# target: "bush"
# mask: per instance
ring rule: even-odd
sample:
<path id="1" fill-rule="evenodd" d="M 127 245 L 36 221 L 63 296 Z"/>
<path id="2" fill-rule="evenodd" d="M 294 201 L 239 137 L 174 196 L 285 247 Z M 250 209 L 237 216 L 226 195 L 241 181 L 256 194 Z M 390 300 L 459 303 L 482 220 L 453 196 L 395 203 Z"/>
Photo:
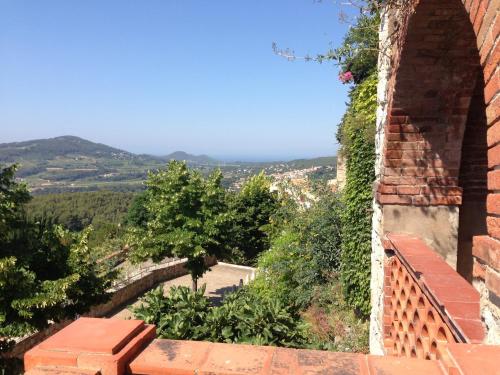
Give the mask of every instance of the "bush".
<path id="1" fill-rule="evenodd" d="M 279 200 L 276 192 L 270 192 L 271 180 L 262 173 L 252 177 L 246 182 L 238 193 L 228 194 L 228 204 L 231 215 L 231 224 L 230 246 L 232 250 L 228 260 L 242 264 L 251 264 L 255 263 L 257 255 L 268 248 L 270 243 L 268 229 L 272 215 L 274 214 L 279 206 Z"/>
<path id="2" fill-rule="evenodd" d="M 308 338 L 311 342 L 311 347 L 318 349 L 345 352 L 368 353 L 369 349 L 368 341 L 369 325 L 368 321 L 357 316 L 353 311 L 351 307 L 346 304 L 343 298 L 341 287 L 338 281 L 332 281 L 327 284 L 316 287 L 310 307 L 301 315 L 308 324 Z"/>
<path id="3" fill-rule="evenodd" d="M 270 345 L 292 347 L 302 347 L 306 343 L 303 326 L 299 316 L 285 306 L 281 302 L 257 296 L 243 289 L 226 297 L 221 306 L 217 307 L 210 306 L 209 300 L 203 295 L 205 287 L 193 293 L 188 287 L 172 287 L 168 295 L 164 295 L 162 287 L 158 288 L 146 294 L 141 305 L 133 310 L 135 317 L 141 319 L 150 324 L 156 324 L 158 336 L 162 338 L 175 339 L 208 340 L 206 341 L 233 343 L 246 343 L 260 345 Z"/>
<path id="4" fill-rule="evenodd" d="M 138 308 L 134 308 L 133 312 L 136 318 L 144 320 L 148 324 L 154 324 L 157 326 L 158 334 L 161 338 L 176 339 L 202 339 L 206 331 L 202 328 L 204 324 L 210 307 L 208 299 L 204 296 L 205 286 L 194 292 L 187 287 L 177 286 L 173 286 L 170 290 L 168 296 L 165 296 L 162 285 L 146 294 L 142 301 L 143 302 Z"/>
<path id="5" fill-rule="evenodd" d="M 277 229 L 270 249 L 262 253 L 258 259 L 258 266 L 259 272 L 251 287 L 257 294 L 275 299 L 280 299 L 283 303 L 303 307 L 307 306 L 310 302 L 314 287 L 325 282 L 336 275 L 339 268 L 341 240 L 341 223 L 340 216 L 343 209 L 339 196 L 324 187 L 317 192 L 319 199 L 307 210 L 291 209 L 287 206 L 283 206 L 287 209 L 278 222 L 281 227 L 281 233 Z"/>

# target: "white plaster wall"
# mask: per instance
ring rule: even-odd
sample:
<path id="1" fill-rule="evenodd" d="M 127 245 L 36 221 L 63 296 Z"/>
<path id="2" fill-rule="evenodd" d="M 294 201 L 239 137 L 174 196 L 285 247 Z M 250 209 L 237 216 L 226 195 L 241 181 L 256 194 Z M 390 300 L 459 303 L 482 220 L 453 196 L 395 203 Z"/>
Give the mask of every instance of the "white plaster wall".
<path id="1" fill-rule="evenodd" d="M 495 345 L 500 345 L 500 307 L 495 304 L 491 299 L 499 299 L 493 293 L 489 292 L 483 280 L 474 278 L 473 285 L 480 293 L 481 314 L 486 330 L 486 336 L 484 340 L 484 344 Z M 500 301 L 496 301 L 497 305 Z"/>
<path id="2" fill-rule="evenodd" d="M 383 221 L 382 208 L 374 199 L 373 204 L 372 233 L 371 274 L 371 304 L 372 308 L 370 318 L 370 334 L 369 341 L 371 354 L 384 355 L 383 344 L 383 304 L 384 300 L 383 296 L 384 264 L 384 249 L 382 244 L 383 226 Z M 375 166 L 376 182 L 380 181 L 381 170 L 383 167 L 383 160 L 382 156 L 384 140 L 384 127 L 387 116 L 388 84 L 391 72 L 390 51 L 391 53 L 390 32 L 390 13 L 387 7 L 381 12 L 381 22 L 379 34 L 379 42 L 380 50 L 378 66 L 378 76 L 377 99 L 378 103 L 375 141 L 376 157 Z"/>

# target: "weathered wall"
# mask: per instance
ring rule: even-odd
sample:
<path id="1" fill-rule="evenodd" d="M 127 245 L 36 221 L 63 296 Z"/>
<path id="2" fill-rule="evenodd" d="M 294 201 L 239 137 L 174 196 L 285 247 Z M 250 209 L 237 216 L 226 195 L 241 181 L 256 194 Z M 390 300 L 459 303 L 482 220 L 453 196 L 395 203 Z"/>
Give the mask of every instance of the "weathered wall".
<path id="1" fill-rule="evenodd" d="M 383 341 L 383 309 L 384 303 L 383 299 L 384 277 L 384 248 L 382 243 L 383 229 L 382 220 L 383 216 L 382 211 L 382 205 L 374 198 L 373 207 L 372 231 L 371 276 L 370 284 L 371 294 L 371 305 L 369 342 L 370 346 L 370 353 L 380 355 L 384 354 Z M 381 20 L 379 34 L 379 44 L 381 51 L 378 64 L 377 109 L 376 127 L 375 150 L 376 155 L 375 166 L 376 181 L 380 180 L 381 173 L 383 169 L 383 163 L 382 152 L 385 139 L 384 127 L 387 116 L 388 92 L 388 83 L 390 79 L 391 69 L 391 40 L 390 36 L 393 32 L 392 26 L 390 21 L 392 9 L 386 8 L 381 12 Z"/>
<path id="2" fill-rule="evenodd" d="M 411 0 L 400 2 L 383 22 L 380 37 L 391 46 L 382 51 L 379 66 L 379 106 L 377 124 L 377 173 L 373 223 L 372 283 L 371 350 L 376 353 L 380 351 L 381 333 L 380 301 L 383 251 L 380 237 L 389 232 L 415 234 L 433 248 L 481 292 L 481 308 L 483 321 L 487 329 L 486 342 L 500 342 L 500 106 L 499 50 L 500 16 L 500 0 Z M 394 27 L 393 33 L 388 32 L 387 25 Z"/>
<path id="3" fill-rule="evenodd" d="M 437 251 L 449 265 L 456 269 L 457 259 L 457 240 L 459 212 L 458 207 L 436 206 L 413 206 L 391 205 L 384 205 L 382 209 L 383 224 L 384 232 L 411 234 L 418 236 L 423 239 L 426 243 Z"/>

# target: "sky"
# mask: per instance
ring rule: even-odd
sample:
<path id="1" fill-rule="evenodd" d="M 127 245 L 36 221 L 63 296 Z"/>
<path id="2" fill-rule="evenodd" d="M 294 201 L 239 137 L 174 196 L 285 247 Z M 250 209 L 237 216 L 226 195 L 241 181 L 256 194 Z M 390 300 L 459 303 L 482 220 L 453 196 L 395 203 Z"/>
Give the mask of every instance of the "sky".
<path id="1" fill-rule="evenodd" d="M 333 64 L 298 61 L 291 62 L 273 53 L 272 44 L 293 49 L 297 55 L 315 54 L 339 46 L 349 25 L 339 20 L 340 6 L 331 1 L 297 0 L 50 0 L 0 0 L 0 143 L 69 135 L 73 135 L 137 153 L 164 154 L 179 150 L 197 154 L 205 154 L 225 160 L 272 160 L 333 155 L 338 151 L 334 133 L 345 109 L 348 88 L 338 81 L 339 68 Z"/>

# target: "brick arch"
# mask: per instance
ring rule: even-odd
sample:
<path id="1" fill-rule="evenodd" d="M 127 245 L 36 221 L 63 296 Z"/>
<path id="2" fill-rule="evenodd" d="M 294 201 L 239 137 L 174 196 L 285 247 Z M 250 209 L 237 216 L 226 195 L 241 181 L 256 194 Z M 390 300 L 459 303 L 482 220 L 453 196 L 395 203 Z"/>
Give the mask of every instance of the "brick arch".
<path id="1" fill-rule="evenodd" d="M 384 128 L 384 138 L 376 200 L 382 207 L 384 218 L 384 231 L 400 231 L 419 235 L 437 250 L 448 262 L 470 280 L 472 275 L 472 237 L 489 234 L 500 239 L 500 193 L 500 150 L 500 110 L 498 62 L 500 19 L 497 0 L 412 0 L 407 7 L 412 11 L 404 12 L 392 53 L 392 73 L 388 86 L 388 110 Z M 500 245 L 496 242 L 488 244 L 489 248 Z"/>
<path id="2" fill-rule="evenodd" d="M 379 202 L 383 204 L 396 204 L 418 206 L 441 205 L 460 205 L 462 201 L 462 189 L 459 182 L 462 143 L 470 105 L 481 70 L 479 52 L 476 46 L 476 37 L 465 8 L 459 0 L 443 0 L 438 2 L 430 0 L 421 0 L 415 4 L 414 12 L 408 19 L 395 65 L 388 119 L 385 129 L 385 145 L 383 157 L 383 169 L 379 187 Z"/>

